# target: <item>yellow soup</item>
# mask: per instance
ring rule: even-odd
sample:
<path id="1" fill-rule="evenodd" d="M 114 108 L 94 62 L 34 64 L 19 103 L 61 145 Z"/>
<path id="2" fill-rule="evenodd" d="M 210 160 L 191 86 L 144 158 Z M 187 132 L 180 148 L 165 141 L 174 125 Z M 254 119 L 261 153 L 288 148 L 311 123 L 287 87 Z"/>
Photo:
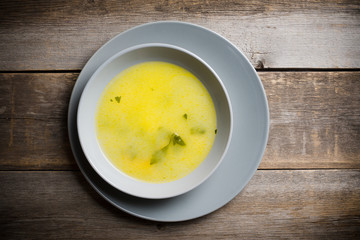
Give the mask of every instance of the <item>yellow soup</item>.
<path id="1" fill-rule="evenodd" d="M 211 97 L 200 81 L 190 72 L 176 65 L 164 62 L 145 62 L 130 67 L 120 73 L 107 85 L 98 102 L 96 117 L 97 136 L 101 147 L 108 159 L 125 174 L 143 181 L 157 183 L 174 181 L 185 176 L 194 170 L 205 159 L 213 144 L 216 132 L 216 112 Z"/>

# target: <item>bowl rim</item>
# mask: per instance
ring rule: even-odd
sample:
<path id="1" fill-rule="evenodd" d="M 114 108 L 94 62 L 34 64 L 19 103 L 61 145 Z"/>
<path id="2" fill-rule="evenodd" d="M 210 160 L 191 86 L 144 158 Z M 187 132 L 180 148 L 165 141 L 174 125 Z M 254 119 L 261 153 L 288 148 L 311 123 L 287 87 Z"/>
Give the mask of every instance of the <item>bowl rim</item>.
<path id="1" fill-rule="evenodd" d="M 116 53 L 101 64 L 94 72 L 89 79 L 81 94 L 78 106 L 76 124 L 77 124 L 79 141 L 82 149 L 87 160 L 93 169 L 98 173 L 100 177 L 112 186 L 121 191 L 132 196 L 150 199 L 164 199 L 178 196 L 190 191 L 197 187 L 207 180 L 217 169 L 223 160 L 228 150 L 232 138 L 233 128 L 233 113 L 232 106 L 229 95 L 224 84 L 213 68 L 206 63 L 203 59 L 190 51 L 175 45 L 164 43 L 145 43 L 132 46 L 124 49 Z M 207 68 L 207 70 L 211 72 L 216 79 L 216 80 L 220 85 L 226 99 L 226 106 L 229 112 L 229 132 L 226 137 L 226 142 L 225 147 L 221 154 L 220 158 L 215 166 L 199 181 L 188 186 L 180 191 L 176 191 L 171 194 L 164 192 L 158 195 L 154 195 L 147 193 L 143 193 L 134 189 L 124 189 L 122 185 L 117 184 L 109 179 L 102 171 L 100 171 L 91 159 L 92 159 L 86 146 L 84 146 L 84 142 L 81 125 L 82 107 L 84 103 L 84 96 L 91 84 L 97 76 L 103 70 L 112 62 L 119 57 L 133 51 L 144 48 L 150 48 L 153 47 L 159 47 L 168 48 L 182 52 L 194 58 Z M 112 168 L 128 179 L 132 179 L 136 184 L 151 185 L 168 185 L 180 181 L 187 176 L 183 177 L 174 181 L 162 183 L 155 183 L 145 182 L 132 177 L 123 172 L 111 163 Z M 103 154 L 104 160 L 111 161 Z M 103 152 L 100 146 L 97 147 Z"/>

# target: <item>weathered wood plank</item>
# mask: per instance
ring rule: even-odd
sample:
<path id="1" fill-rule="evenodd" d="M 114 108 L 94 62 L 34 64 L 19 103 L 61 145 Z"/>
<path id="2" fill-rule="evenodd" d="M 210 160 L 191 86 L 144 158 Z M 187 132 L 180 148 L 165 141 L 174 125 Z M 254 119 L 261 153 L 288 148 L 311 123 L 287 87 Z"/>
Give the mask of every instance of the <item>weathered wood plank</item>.
<path id="1" fill-rule="evenodd" d="M 289 171 L 258 171 L 245 189 L 232 201 L 224 207 L 213 213 L 204 217 L 186 222 L 178 223 L 159 223 L 142 220 L 126 214 L 112 206 L 99 196 L 84 179 L 79 172 L 27 172 L 0 172 L 0 231 L 4 239 L 42 238 L 51 239 L 96 239 L 103 238 L 140 239 L 187 239 L 191 238 L 216 239 L 252 239 L 256 238 L 263 239 L 355 239 L 360 237 L 360 170 L 321 170 Z"/>
<path id="2" fill-rule="evenodd" d="M 67 120 L 66 120 L 68 104 L 74 83 L 78 74 L 67 73 L 61 74 L 41 73 L 43 74 L 0 74 L 0 153 L 1 165 L 0 169 L 77 169 L 76 164 L 71 151 L 67 133 Z"/>
<path id="3" fill-rule="evenodd" d="M 0 74 L 0 118 L 30 118 L 35 119 L 62 118 L 66 118 L 68 106 L 73 86 L 79 74 L 77 73 L 30 73 Z"/>
<path id="4" fill-rule="evenodd" d="M 270 134 L 266 153 L 260 167 L 267 168 L 360 168 L 360 162 L 360 72 L 310 72 L 269 73 L 261 72 L 260 75 L 266 91 L 270 109 Z"/>
<path id="5" fill-rule="evenodd" d="M 17 169 L 27 170 L 38 169 L 54 170 L 63 169 L 77 169 L 77 165 L 73 156 L 71 150 L 67 133 L 67 128 L 66 119 L 0 119 L 0 170 Z"/>
<path id="6" fill-rule="evenodd" d="M 189 22 L 201 25 L 219 33 L 227 38 L 243 51 L 255 66 L 269 68 L 360 68 L 360 2 L 344 0 L 340 1 L 272 1 L 217 1 L 213 0 L 159 1 L 155 0 L 147 1 L 142 0 L 124 1 L 92 1 L 78 0 L 69 2 L 64 0 L 48 1 L 19 1 L 0 1 L 0 70 L 30 70 L 81 69 L 92 54 L 104 43 L 119 33 L 137 25 L 149 22 L 165 20 L 177 20 Z"/>
<path id="7" fill-rule="evenodd" d="M 360 150 L 359 146 L 360 138 L 360 72 L 259 72 L 260 76 L 264 85 L 269 102 L 271 118 L 271 126 L 268 146 L 263 160 L 259 169 L 320 168 L 360 168 Z M 0 159 L 0 169 L 16 170 L 21 169 L 76 169 L 75 163 L 72 157 L 67 137 L 66 115 L 70 94 L 77 75 L 73 73 L 39 74 L 17 73 L 19 74 L 0 74 Z"/>

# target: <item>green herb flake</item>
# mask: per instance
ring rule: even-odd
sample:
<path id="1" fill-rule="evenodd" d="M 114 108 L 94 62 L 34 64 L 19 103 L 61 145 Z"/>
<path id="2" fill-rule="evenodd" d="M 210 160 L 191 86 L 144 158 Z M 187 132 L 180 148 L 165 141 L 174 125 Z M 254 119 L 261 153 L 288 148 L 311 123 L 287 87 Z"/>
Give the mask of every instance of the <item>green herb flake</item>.
<path id="1" fill-rule="evenodd" d="M 175 132 L 173 135 L 173 143 L 174 145 L 176 144 L 180 144 L 178 145 L 184 146 L 186 145 L 182 138 L 177 134 Z"/>
<path id="2" fill-rule="evenodd" d="M 186 113 L 182 116 L 187 120 L 188 116 Z"/>
<path id="3" fill-rule="evenodd" d="M 164 158 L 167 151 L 171 142 L 172 138 L 170 138 L 170 140 L 168 144 L 159 150 L 155 152 L 152 156 L 150 160 L 150 165 L 152 165 L 159 162 L 160 161 Z"/>
<path id="4" fill-rule="evenodd" d="M 150 165 L 156 164 L 156 163 L 160 162 L 164 158 L 169 147 L 172 141 L 173 143 L 173 145 L 178 144 L 182 146 L 183 146 L 187 145 L 185 143 L 179 135 L 175 133 L 173 133 L 170 137 L 169 143 L 165 146 L 159 150 L 155 152 L 152 156 L 150 160 Z"/>
<path id="5" fill-rule="evenodd" d="M 204 128 L 198 127 L 194 127 L 190 129 L 190 133 L 193 134 L 205 134 L 206 130 Z"/>
<path id="6" fill-rule="evenodd" d="M 217 134 L 217 129 L 215 129 L 215 134 Z"/>
<path id="7" fill-rule="evenodd" d="M 110 98 L 110 102 L 113 102 L 112 98 L 111 100 Z"/>
<path id="8" fill-rule="evenodd" d="M 164 152 L 162 149 L 157 151 L 152 155 L 150 162 L 150 166 L 151 165 L 155 164 L 162 160 L 165 154 L 165 150 Z"/>
<path id="9" fill-rule="evenodd" d="M 120 103 L 121 97 L 122 96 L 116 96 L 115 99 L 117 102 L 118 103 Z"/>

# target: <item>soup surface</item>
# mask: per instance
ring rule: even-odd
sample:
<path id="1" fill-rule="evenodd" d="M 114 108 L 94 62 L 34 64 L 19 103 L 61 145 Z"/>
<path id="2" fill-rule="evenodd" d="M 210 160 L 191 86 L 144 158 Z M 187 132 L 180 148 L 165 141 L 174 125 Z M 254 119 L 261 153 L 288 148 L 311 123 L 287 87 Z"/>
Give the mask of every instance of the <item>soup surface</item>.
<path id="1" fill-rule="evenodd" d="M 194 170 L 205 159 L 213 144 L 216 132 L 216 112 L 210 95 L 200 81 L 191 73 L 185 69 L 176 65 L 164 62 L 146 62 L 129 67 L 116 76 L 107 86 L 99 99 L 96 114 L 96 128 L 98 141 L 104 153 L 111 162 L 124 173 L 139 180 L 155 183 L 169 182 L 182 178 Z"/>

